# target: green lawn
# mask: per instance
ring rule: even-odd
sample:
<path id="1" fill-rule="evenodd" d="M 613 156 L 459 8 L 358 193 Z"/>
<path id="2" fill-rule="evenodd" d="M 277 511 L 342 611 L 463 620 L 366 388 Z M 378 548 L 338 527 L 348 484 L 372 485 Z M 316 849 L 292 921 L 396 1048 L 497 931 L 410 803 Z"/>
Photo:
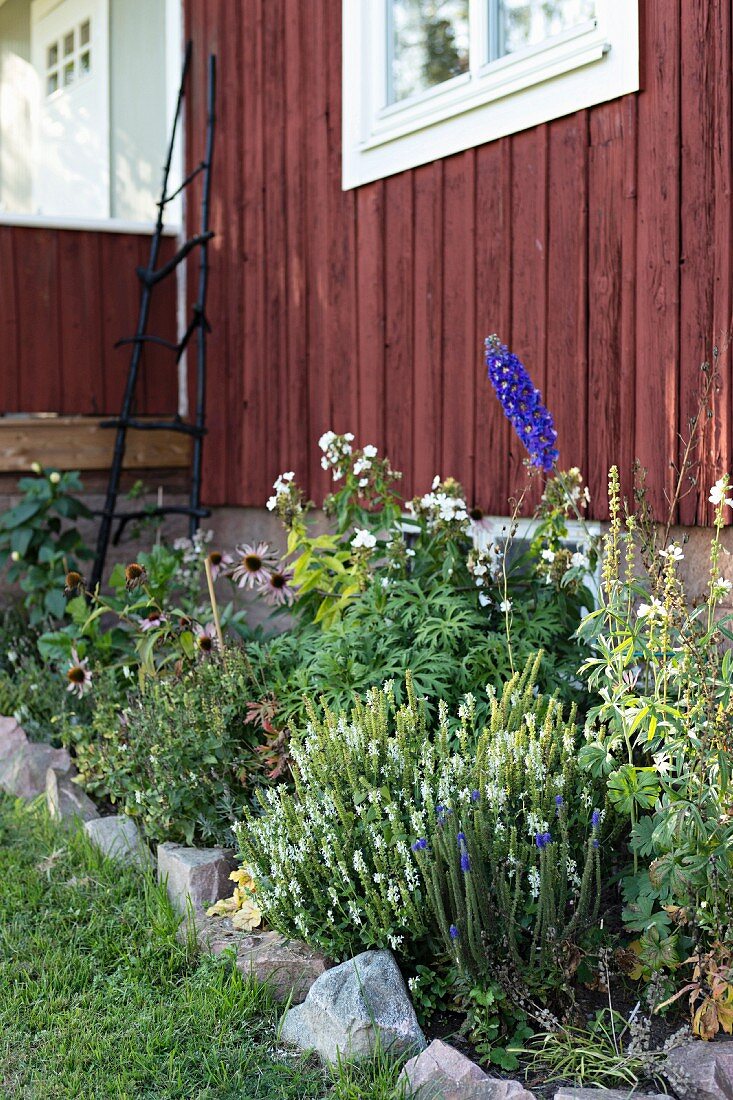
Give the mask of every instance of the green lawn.
<path id="1" fill-rule="evenodd" d="M 177 921 L 165 895 L 149 876 L 122 871 L 90 849 L 83 834 L 59 832 L 40 807 L 24 806 L 0 797 L 0 1097 L 5 1098 L 96 1100 L 107 1098 L 229 1098 L 239 1100 L 329 1098 L 333 1100 L 392 1100 L 401 1094 L 395 1089 L 396 1067 L 378 1062 L 362 1069 L 346 1066 L 328 1076 L 314 1064 L 280 1050 L 277 1041 L 278 1010 L 265 988 L 244 979 L 227 959 L 198 958 L 175 940 Z"/>

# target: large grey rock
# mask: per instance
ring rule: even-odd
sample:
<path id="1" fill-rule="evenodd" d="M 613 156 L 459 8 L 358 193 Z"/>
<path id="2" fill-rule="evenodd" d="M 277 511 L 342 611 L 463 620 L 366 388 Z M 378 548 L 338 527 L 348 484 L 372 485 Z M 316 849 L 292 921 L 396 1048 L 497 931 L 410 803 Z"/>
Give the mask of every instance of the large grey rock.
<path id="1" fill-rule="evenodd" d="M 733 1041 L 722 1041 L 704 1042 L 700 1040 L 691 1040 L 670 1051 L 666 1062 L 665 1073 L 673 1087 L 687 1100 L 733 1100 Z"/>
<path id="2" fill-rule="evenodd" d="M 15 797 L 31 799 L 45 793 L 47 772 L 50 767 L 62 775 L 67 775 L 71 770 L 71 758 L 65 749 L 55 749 L 48 745 L 29 741 L 25 732 L 13 717 L 1 716 L 0 721 L 0 789 Z"/>
<path id="3" fill-rule="evenodd" d="M 454 1048 L 436 1038 L 426 1049 L 406 1063 L 398 1081 L 405 1085 L 408 1095 L 423 1100 L 535 1100 L 534 1094 L 530 1093 L 517 1081 L 491 1078 L 478 1066 Z"/>
<path id="4" fill-rule="evenodd" d="M 254 977 L 259 982 L 269 984 L 278 1000 L 299 1004 L 303 1001 L 316 980 L 329 969 L 330 963 L 326 956 L 299 941 L 289 940 L 275 931 L 255 931 L 247 933 L 234 929 L 228 917 L 208 917 L 201 913 L 195 913 L 195 933 L 199 949 L 203 952 L 218 955 L 230 949 L 235 952 L 236 966 L 245 975 Z M 184 922 L 180 931 L 181 939 L 188 934 L 188 922 Z"/>
<path id="5" fill-rule="evenodd" d="M 49 814 L 54 820 L 71 823 L 75 821 L 87 822 L 100 816 L 94 803 L 77 784 L 72 781 L 72 772 L 67 775 L 60 775 L 54 768 L 48 768 L 46 775 L 46 801 Z"/>
<path id="6" fill-rule="evenodd" d="M 120 863 L 146 870 L 151 866 L 152 858 L 149 851 L 135 822 L 126 815 L 115 815 L 86 821 L 84 828 L 91 841 L 102 853 Z"/>
<path id="7" fill-rule="evenodd" d="M 382 1050 L 398 1053 L 416 1053 L 426 1048 L 425 1038 L 420 1028 L 403 979 L 392 954 L 388 951 L 366 951 L 326 972 L 314 982 L 304 1002 L 290 1009 L 285 1017 L 281 1031 L 282 1041 L 305 1050 L 315 1050 L 325 1062 L 335 1062 L 340 1055 L 355 1058 L 369 1056 L 379 1044 Z"/>
<path id="8" fill-rule="evenodd" d="M 564 1087 L 555 1093 L 554 1100 L 670 1100 L 669 1096 L 663 1094 L 643 1092 L 630 1086 L 628 1089 L 615 1089 L 607 1090 L 600 1088 L 572 1088 Z M 686 1095 L 684 1100 L 691 1100 Z"/>
<path id="9" fill-rule="evenodd" d="M 202 849 L 164 842 L 158 846 L 157 853 L 158 880 L 166 882 L 168 897 L 181 914 L 187 911 L 189 901 L 198 910 L 233 893 L 234 885 L 229 878 L 230 872 L 236 869 L 237 863 L 232 853 L 222 848 Z"/>

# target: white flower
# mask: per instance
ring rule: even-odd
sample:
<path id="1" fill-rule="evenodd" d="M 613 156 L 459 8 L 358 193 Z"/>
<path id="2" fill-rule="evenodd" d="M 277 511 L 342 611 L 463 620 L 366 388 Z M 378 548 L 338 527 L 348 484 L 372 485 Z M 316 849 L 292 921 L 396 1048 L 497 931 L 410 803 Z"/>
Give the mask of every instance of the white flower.
<path id="1" fill-rule="evenodd" d="M 479 602 L 481 606 L 485 607 L 491 604 L 491 598 L 486 592 L 480 592 L 479 595 Z"/>
<path id="2" fill-rule="evenodd" d="M 583 552 L 576 552 L 571 557 L 571 566 L 578 568 L 588 569 L 590 565 L 588 557 Z"/>
<path id="3" fill-rule="evenodd" d="M 541 555 L 542 559 L 550 563 L 554 562 L 555 558 L 555 552 L 548 548 L 542 549 Z"/>
<path id="4" fill-rule="evenodd" d="M 357 529 L 355 534 L 351 540 L 350 544 L 354 549 L 362 548 L 373 549 L 376 545 L 376 537 L 368 531 L 364 529 Z"/>
<path id="5" fill-rule="evenodd" d="M 733 498 L 726 498 L 725 494 L 729 486 L 729 480 L 727 475 L 717 481 L 710 491 L 709 502 L 716 506 L 724 503 L 733 508 Z"/>
<path id="6" fill-rule="evenodd" d="M 508 599 L 504 599 L 499 605 L 499 610 L 503 613 L 508 614 L 512 609 L 512 601 Z"/>
<path id="7" fill-rule="evenodd" d="M 371 459 L 376 458 L 378 451 L 376 446 L 368 444 L 362 448 L 362 452 L 365 457 Z"/>
<path id="8" fill-rule="evenodd" d="M 441 480 L 439 475 L 436 474 L 433 480 L 432 485 L 432 489 L 434 490 L 438 488 Z"/>
<path id="9" fill-rule="evenodd" d="M 637 617 L 640 619 L 649 619 L 664 618 L 666 614 L 665 608 L 661 601 L 655 597 L 650 605 L 642 601 L 637 610 Z"/>
<path id="10" fill-rule="evenodd" d="M 660 556 L 671 561 L 680 561 L 684 559 L 684 554 L 679 546 L 672 542 L 665 550 L 660 550 Z"/>
<path id="11" fill-rule="evenodd" d="M 319 448 L 325 452 L 336 437 L 336 433 L 332 431 L 328 431 L 322 435 L 319 440 Z"/>
<path id="12" fill-rule="evenodd" d="M 722 577 L 718 577 L 712 586 L 714 595 L 718 597 L 727 595 L 733 587 L 733 582 L 730 581 Z"/>
<path id="13" fill-rule="evenodd" d="M 277 506 L 277 496 L 273 494 L 267 501 L 266 506 L 268 510 L 273 511 Z"/>

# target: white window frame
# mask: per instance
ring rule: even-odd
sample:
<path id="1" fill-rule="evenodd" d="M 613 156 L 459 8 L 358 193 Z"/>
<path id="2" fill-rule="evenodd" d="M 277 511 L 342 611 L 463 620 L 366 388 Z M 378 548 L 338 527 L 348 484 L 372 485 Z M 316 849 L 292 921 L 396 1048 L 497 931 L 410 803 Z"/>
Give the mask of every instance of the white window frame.
<path id="1" fill-rule="evenodd" d="M 155 218 L 151 217 L 150 222 L 138 222 L 114 217 L 96 218 L 50 216 L 41 214 L 18 214 L 8 211 L 0 213 L 0 226 L 25 227 L 29 228 L 150 235 L 155 227 Z M 179 89 L 181 69 L 184 54 L 183 43 L 183 0 L 166 0 L 165 8 L 166 22 L 165 56 L 166 60 L 166 141 L 168 140 Z M 180 237 L 183 231 L 184 205 L 180 195 L 167 209 L 168 220 L 163 229 L 164 236 Z M 182 178 L 182 168 L 184 161 L 184 148 L 185 126 L 180 126 L 172 164 L 172 176 Z M 49 7 L 53 6 L 54 0 L 49 0 Z"/>
<path id="2" fill-rule="evenodd" d="M 639 0 L 596 0 L 596 17 L 543 42 L 493 60 L 488 56 L 490 0 L 470 0 L 469 17 L 470 70 L 410 98 L 388 105 L 388 0 L 342 0 L 343 36 L 343 180 L 344 190 L 409 169 L 638 90 L 639 86 Z"/>

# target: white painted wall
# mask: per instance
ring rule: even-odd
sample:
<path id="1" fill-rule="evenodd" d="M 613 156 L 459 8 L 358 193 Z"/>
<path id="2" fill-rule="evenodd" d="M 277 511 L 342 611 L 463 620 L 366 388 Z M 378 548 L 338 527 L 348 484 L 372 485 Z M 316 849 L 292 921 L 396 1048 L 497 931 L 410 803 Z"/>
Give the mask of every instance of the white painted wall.
<path id="1" fill-rule="evenodd" d="M 36 92 L 36 78 L 30 59 L 30 6 L 27 0 L 6 0 L 0 7 L 0 118 L 2 125 L 0 132 L 0 212 L 32 213 L 31 177 L 31 157 L 32 113 Z"/>
<path id="2" fill-rule="evenodd" d="M 111 80 L 110 93 L 111 113 L 112 217 L 132 221 L 152 222 L 156 215 L 155 203 L 159 196 L 167 136 L 166 87 L 166 0 L 110 0 Z"/>
<path id="3" fill-rule="evenodd" d="M 61 213 L 86 222 L 99 216 L 124 223 L 152 223 L 156 217 L 171 111 L 171 101 L 180 77 L 180 3 L 176 0 L 102 0 L 110 24 L 108 49 L 109 93 L 108 125 L 102 139 L 109 156 L 99 155 L 100 173 L 108 199 L 104 213 L 85 202 L 83 189 L 78 190 L 78 210 L 40 209 L 45 218 Z M 0 219 L 39 214 L 33 193 L 33 132 L 39 128 L 39 109 L 43 91 L 31 62 L 31 0 L 0 0 Z M 64 8 L 73 8 L 75 0 L 47 0 L 49 13 L 63 21 Z M 180 202 L 167 211 L 168 222 L 180 222 Z M 177 164 L 171 180 L 172 190 L 180 176 Z M 74 142 L 66 143 L 74 153 Z"/>

